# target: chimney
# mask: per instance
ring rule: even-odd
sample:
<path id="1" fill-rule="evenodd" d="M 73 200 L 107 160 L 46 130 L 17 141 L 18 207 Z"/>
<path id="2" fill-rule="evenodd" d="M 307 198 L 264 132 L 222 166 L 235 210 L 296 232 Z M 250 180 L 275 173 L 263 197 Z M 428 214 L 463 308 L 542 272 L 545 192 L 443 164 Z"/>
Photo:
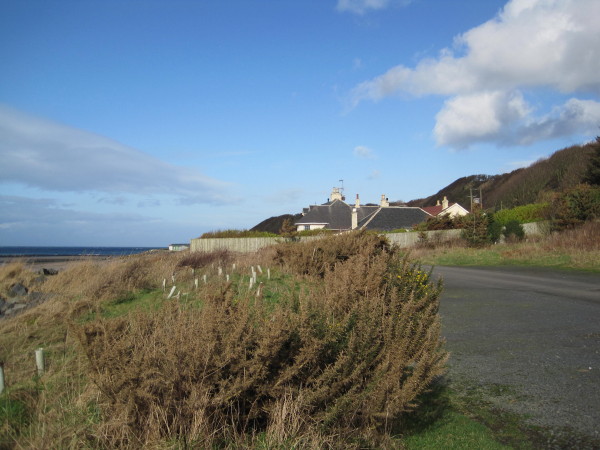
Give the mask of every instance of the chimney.
<path id="1" fill-rule="evenodd" d="M 356 194 L 355 208 L 359 208 L 360 206 L 359 194 Z"/>
<path id="2" fill-rule="evenodd" d="M 336 200 L 343 200 L 343 198 L 339 188 L 335 188 L 335 186 L 332 190 L 330 198 L 331 203 L 332 202 Z"/>
<path id="3" fill-rule="evenodd" d="M 448 202 L 447 198 L 448 197 L 444 196 L 442 202 L 442 208 L 443 210 L 447 209 L 449 205 Z"/>
<path id="4" fill-rule="evenodd" d="M 436 206 L 440 206 L 440 203 L 439 198 L 436 203 Z"/>
<path id="5" fill-rule="evenodd" d="M 385 194 L 382 194 L 381 197 L 380 206 L 383 207 L 389 207 L 389 203 L 387 197 L 386 199 Z"/>
<path id="6" fill-rule="evenodd" d="M 357 208 L 354 208 L 352 209 L 351 226 L 352 231 L 358 227 L 358 219 Z"/>

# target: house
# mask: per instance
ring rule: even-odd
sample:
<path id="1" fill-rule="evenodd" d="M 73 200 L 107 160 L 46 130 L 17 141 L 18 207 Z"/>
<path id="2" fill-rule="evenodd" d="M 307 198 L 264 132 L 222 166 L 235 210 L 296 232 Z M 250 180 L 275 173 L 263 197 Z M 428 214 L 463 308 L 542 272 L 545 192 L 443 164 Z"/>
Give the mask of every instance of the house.
<path id="1" fill-rule="evenodd" d="M 353 205 L 346 203 L 340 189 L 334 187 L 328 202 L 321 205 L 313 205 L 303 210 L 303 217 L 294 223 L 298 231 L 324 229 L 334 230 L 339 232 L 360 229 L 383 231 L 390 231 L 403 228 L 410 229 L 415 225 L 424 221 L 432 215 L 417 207 L 390 206 L 387 198 L 382 194 L 379 205 L 371 205 L 361 206 L 358 194 Z"/>
<path id="2" fill-rule="evenodd" d="M 424 207 L 420 208 L 428 213 L 433 216 L 437 216 L 448 215 L 451 217 L 464 216 L 470 212 L 457 203 L 449 203 L 449 202 L 446 196 L 444 196 L 442 202 L 438 200 L 436 206 Z"/>
<path id="3" fill-rule="evenodd" d="M 190 248 L 190 244 L 169 244 L 168 248 L 170 252 L 171 251 L 180 251 L 189 250 Z"/>

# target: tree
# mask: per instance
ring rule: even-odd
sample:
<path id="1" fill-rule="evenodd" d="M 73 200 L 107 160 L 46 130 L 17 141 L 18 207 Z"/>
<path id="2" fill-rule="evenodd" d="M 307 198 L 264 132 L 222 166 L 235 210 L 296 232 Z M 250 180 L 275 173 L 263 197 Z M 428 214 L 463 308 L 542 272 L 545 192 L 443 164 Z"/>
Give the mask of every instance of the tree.
<path id="1" fill-rule="evenodd" d="M 515 220 L 511 220 L 506 223 L 503 233 L 507 240 L 520 240 L 524 239 L 525 235 L 524 229 L 522 225 L 519 221 Z"/>
<path id="2" fill-rule="evenodd" d="M 591 185 L 600 185 L 600 136 L 596 137 L 596 141 L 593 145 L 595 146 L 595 153 L 592 155 L 586 174 L 584 178 L 584 182 Z"/>
<path id="3" fill-rule="evenodd" d="M 286 218 L 283 223 L 281 227 L 280 232 L 279 234 L 286 237 L 290 237 L 294 235 L 296 231 L 296 228 L 293 223 L 289 218 Z"/>

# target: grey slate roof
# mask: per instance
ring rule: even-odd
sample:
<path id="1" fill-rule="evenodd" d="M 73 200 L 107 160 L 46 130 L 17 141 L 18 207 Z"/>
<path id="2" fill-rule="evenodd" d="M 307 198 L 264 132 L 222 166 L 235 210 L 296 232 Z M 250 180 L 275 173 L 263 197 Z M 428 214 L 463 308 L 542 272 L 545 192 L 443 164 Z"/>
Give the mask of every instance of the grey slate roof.
<path id="1" fill-rule="evenodd" d="M 424 221 L 431 216 L 420 208 L 416 207 L 386 207 L 384 208 L 377 208 L 377 211 L 361 221 L 359 216 L 358 227 L 362 229 L 382 231 L 391 231 L 395 229 L 407 228 L 411 228 L 415 225 Z"/>
<path id="2" fill-rule="evenodd" d="M 390 231 L 403 228 L 411 228 L 431 216 L 420 208 L 414 207 L 396 207 L 362 206 L 357 209 L 358 228 L 362 229 L 382 231 Z M 352 211 L 355 207 L 340 200 L 335 200 L 321 205 L 312 205 L 301 219 L 295 222 L 296 225 L 304 225 L 315 224 L 324 225 L 326 229 L 339 230 L 350 230 L 352 226 Z"/>
<path id="3" fill-rule="evenodd" d="M 327 229 L 342 230 L 351 229 L 351 214 L 352 208 L 344 202 L 339 200 L 335 200 L 323 205 L 311 205 L 309 212 L 299 220 L 295 222 L 296 225 L 309 224 L 326 224 Z"/>

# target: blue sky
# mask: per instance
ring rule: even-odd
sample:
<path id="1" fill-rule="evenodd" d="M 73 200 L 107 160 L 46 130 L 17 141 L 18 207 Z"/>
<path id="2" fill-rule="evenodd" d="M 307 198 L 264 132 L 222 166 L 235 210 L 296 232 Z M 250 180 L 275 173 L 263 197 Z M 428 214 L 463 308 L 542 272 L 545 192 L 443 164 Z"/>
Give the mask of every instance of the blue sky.
<path id="1" fill-rule="evenodd" d="M 53 0 L 2 0 L 0 10 L 0 245 L 68 245 L 163 246 L 175 242 L 186 242 L 208 230 L 251 227 L 269 216 L 300 212 L 306 205 L 326 202 L 332 187 L 343 185 L 349 201 L 359 194 L 362 202 L 377 202 L 383 193 L 391 200 L 409 200 L 431 195 L 461 176 L 501 173 L 525 166 L 562 148 L 587 142 L 600 133 L 600 26 L 600 3 L 596 0 L 292 0 Z"/>

